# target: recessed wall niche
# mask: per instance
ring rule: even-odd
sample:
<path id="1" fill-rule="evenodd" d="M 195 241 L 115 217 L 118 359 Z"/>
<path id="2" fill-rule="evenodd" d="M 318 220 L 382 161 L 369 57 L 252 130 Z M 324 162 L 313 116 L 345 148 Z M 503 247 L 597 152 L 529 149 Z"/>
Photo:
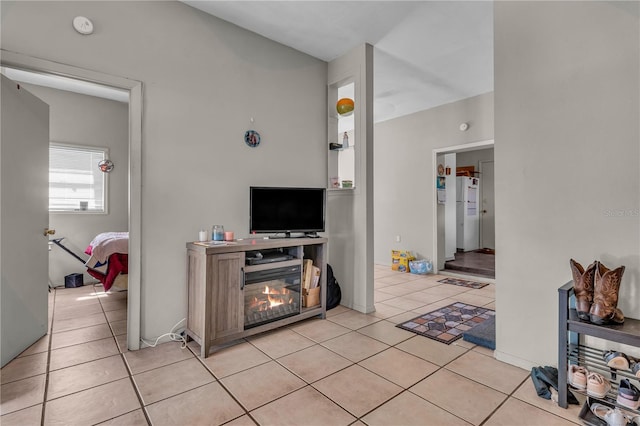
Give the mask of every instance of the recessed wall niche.
<path id="1" fill-rule="evenodd" d="M 328 95 L 329 104 L 328 119 L 328 133 L 329 137 L 328 152 L 328 174 L 329 180 L 328 189 L 352 189 L 356 187 L 355 176 L 355 146 L 358 139 L 354 129 L 355 117 L 359 102 L 355 98 L 355 84 L 351 79 L 329 86 Z M 340 115 L 336 107 L 339 100 L 345 98 L 355 100 L 354 112 Z"/>

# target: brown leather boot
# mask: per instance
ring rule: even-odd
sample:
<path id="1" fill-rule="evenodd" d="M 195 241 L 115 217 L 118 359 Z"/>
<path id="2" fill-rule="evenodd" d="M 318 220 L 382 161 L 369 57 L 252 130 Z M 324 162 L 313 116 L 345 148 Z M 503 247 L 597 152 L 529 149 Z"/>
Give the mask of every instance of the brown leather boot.
<path id="1" fill-rule="evenodd" d="M 594 293 L 593 303 L 590 310 L 590 321 L 595 324 L 599 325 L 610 324 L 620 324 L 624 323 L 624 314 L 617 308 L 619 288 L 622 276 L 626 267 L 621 266 L 613 270 L 608 270 L 601 262 L 596 262 L 597 264 L 595 276 Z"/>
<path id="2" fill-rule="evenodd" d="M 586 270 L 578 263 L 574 260 L 570 258 L 570 264 L 573 277 L 574 287 L 574 292 L 576 299 L 576 309 L 580 319 L 586 321 L 590 321 L 590 310 L 592 305 L 594 294 L 594 284 L 596 268 L 596 262 L 595 262 L 588 266 Z"/>

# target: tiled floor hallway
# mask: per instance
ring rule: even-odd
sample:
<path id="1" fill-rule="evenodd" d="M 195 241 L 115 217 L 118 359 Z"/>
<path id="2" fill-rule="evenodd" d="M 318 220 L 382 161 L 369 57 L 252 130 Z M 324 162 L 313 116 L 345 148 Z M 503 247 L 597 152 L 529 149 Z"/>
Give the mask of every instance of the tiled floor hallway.
<path id="1" fill-rule="evenodd" d="M 566 410 L 537 396 L 526 371 L 494 360 L 491 351 L 460 340 L 448 345 L 396 328 L 395 324 L 457 301 L 494 308 L 494 284 L 478 290 L 436 282 L 442 277 L 392 272 L 386 267 L 376 267 L 375 284 L 376 313 L 367 316 L 340 306 L 328 312 L 327 320 L 313 319 L 249 338 L 219 351 L 204 360 L 198 357 L 199 347 L 192 342 L 185 350 L 176 341 L 129 353 L 124 346 L 126 335 L 126 293 L 105 294 L 100 286 L 57 290 L 49 296 L 52 331 L 1 370 L 1 425 L 148 425 L 366 425 L 578 425 L 578 405 Z"/>

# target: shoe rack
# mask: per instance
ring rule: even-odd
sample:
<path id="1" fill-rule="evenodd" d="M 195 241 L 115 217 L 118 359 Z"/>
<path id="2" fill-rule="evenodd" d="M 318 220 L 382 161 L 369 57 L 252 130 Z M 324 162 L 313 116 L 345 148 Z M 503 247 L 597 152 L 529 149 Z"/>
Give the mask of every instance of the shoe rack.
<path id="1" fill-rule="evenodd" d="M 611 342 L 628 345 L 638 348 L 637 353 L 627 354 L 635 358 L 640 358 L 640 320 L 625 317 L 624 325 L 596 325 L 579 319 L 575 307 L 575 300 L 573 286 L 573 280 L 558 289 L 559 295 L 559 320 L 558 371 L 558 405 L 567 409 L 567 375 L 569 364 L 578 364 L 590 371 L 598 372 L 611 382 L 611 390 L 602 400 L 610 405 L 619 407 L 627 411 L 633 411 L 616 403 L 620 378 L 628 378 L 636 387 L 640 387 L 640 379 L 629 370 L 618 370 L 608 367 L 602 355 L 608 349 L 593 348 L 584 344 L 583 336 L 591 336 Z M 572 392 L 581 393 L 581 391 L 571 389 Z M 640 409 L 635 413 L 640 416 Z"/>

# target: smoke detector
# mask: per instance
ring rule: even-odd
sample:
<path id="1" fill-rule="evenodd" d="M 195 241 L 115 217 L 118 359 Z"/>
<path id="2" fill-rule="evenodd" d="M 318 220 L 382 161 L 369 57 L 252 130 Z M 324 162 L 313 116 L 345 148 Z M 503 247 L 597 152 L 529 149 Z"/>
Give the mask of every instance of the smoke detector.
<path id="1" fill-rule="evenodd" d="M 73 19 L 73 26 L 76 31 L 81 34 L 86 35 L 92 34 L 94 30 L 93 24 L 91 20 L 83 16 L 78 16 Z"/>

